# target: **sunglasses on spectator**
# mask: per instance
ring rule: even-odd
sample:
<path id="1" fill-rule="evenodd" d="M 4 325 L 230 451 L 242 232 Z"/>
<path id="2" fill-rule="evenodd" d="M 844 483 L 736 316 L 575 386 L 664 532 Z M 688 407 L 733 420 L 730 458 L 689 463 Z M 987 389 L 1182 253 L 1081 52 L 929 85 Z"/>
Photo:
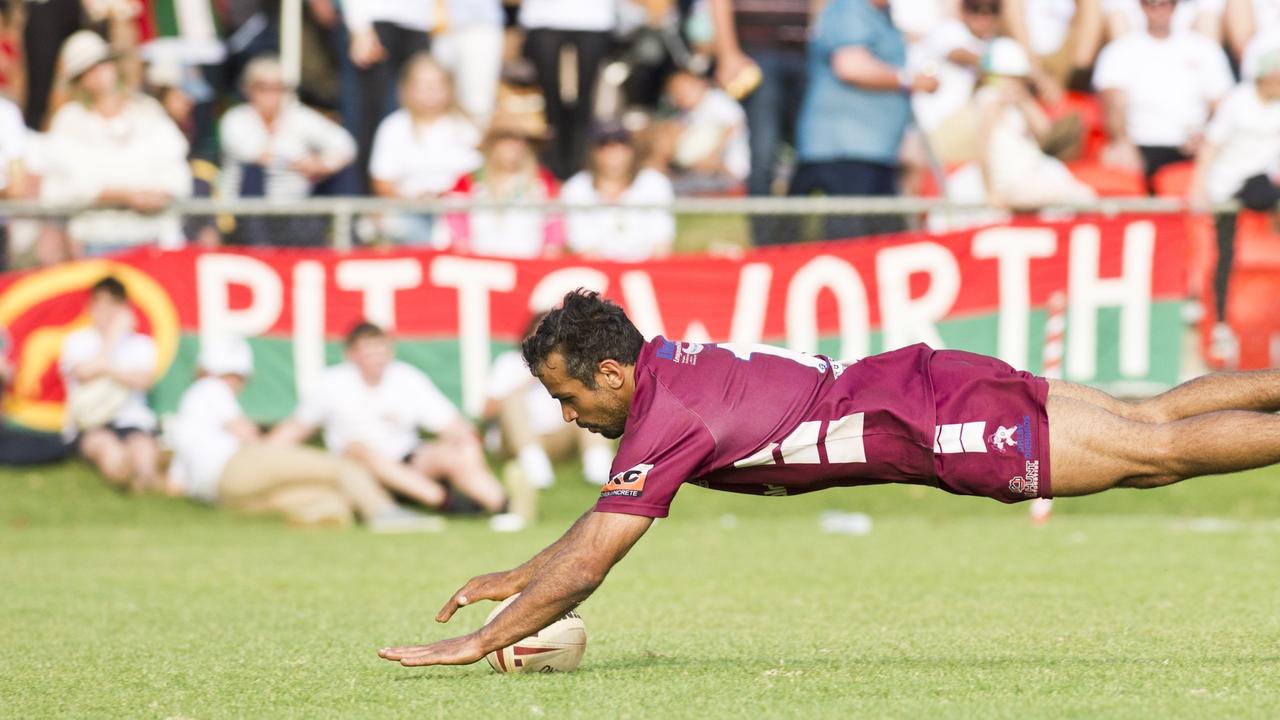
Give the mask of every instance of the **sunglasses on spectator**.
<path id="1" fill-rule="evenodd" d="M 1177 0 L 1142 0 L 1142 4 L 1147 7 L 1155 8 L 1176 5 Z"/>
<path id="2" fill-rule="evenodd" d="M 998 4 L 966 4 L 964 8 L 966 12 L 979 15 L 997 15 L 1001 12 Z"/>

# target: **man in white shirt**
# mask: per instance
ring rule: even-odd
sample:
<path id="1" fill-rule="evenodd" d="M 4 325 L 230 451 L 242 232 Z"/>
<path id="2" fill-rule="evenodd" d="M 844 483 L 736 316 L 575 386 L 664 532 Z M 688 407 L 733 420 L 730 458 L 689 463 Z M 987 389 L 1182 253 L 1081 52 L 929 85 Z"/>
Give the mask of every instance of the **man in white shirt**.
<path id="1" fill-rule="evenodd" d="M 304 526 L 327 525 L 347 526 L 357 514 L 375 533 L 441 530 L 443 520 L 399 507 L 366 469 L 355 463 L 309 447 L 262 443 L 259 426 L 246 416 L 237 399 L 253 372 L 252 350 L 244 339 L 227 337 L 202 343 L 198 360 L 199 377 L 182 396 L 172 427 L 174 458 L 169 475 L 169 492 L 240 511 L 282 514 L 290 523 Z"/>
<path id="2" fill-rule="evenodd" d="M 1093 79 L 1100 95 L 1108 141 L 1102 157 L 1104 163 L 1143 172 L 1151 190 L 1153 176 L 1163 166 L 1193 158 L 1203 138 L 1204 127 L 1218 101 L 1229 91 L 1234 81 L 1227 56 L 1220 46 L 1199 33 L 1173 31 L 1172 21 L 1176 0 L 1141 0 L 1147 27 L 1145 32 L 1131 32 L 1108 44 L 1100 54 Z"/>
<path id="3" fill-rule="evenodd" d="M 314 389 L 305 396 L 294 415 L 274 428 L 269 441 L 296 445 L 322 427 L 327 449 L 363 464 L 386 487 L 425 506 L 448 512 L 482 511 L 500 513 L 506 504 L 505 492 L 489 470 L 475 429 L 420 370 L 395 359 L 392 341 L 381 328 L 366 322 L 358 324 L 346 337 L 346 362 L 328 368 Z M 420 428 L 435 434 L 436 440 L 423 442 L 419 436 Z"/>
<path id="4" fill-rule="evenodd" d="M 97 468 L 113 486 L 139 491 L 158 489 L 158 449 L 154 435 L 157 419 L 147 404 L 146 394 L 155 382 L 156 350 L 152 338 L 134 331 L 135 319 L 124 285 L 115 277 L 105 277 L 91 288 L 88 305 L 89 325 L 68 335 L 63 342 L 59 358 L 59 367 L 67 394 L 63 436 L 76 444 L 79 452 Z"/>
<path id="5" fill-rule="evenodd" d="M 1280 207 L 1280 52 L 1279 48 L 1259 57 L 1251 72 L 1222 102 L 1207 128 L 1204 141 L 1198 153 L 1192 187 L 1193 204 L 1203 208 L 1236 198 L 1249 210 L 1276 212 Z M 1238 358 L 1237 342 L 1226 321 L 1228 287 L 1234 256 L 1237 216 L 1234 212 L 1215 215 L 1218 249 L 1215 277 L 1215 306 L 1217 323 L 1211 335 L 1210 355 L 1215 362 L 1226 368 L 1232 368 Z"/>

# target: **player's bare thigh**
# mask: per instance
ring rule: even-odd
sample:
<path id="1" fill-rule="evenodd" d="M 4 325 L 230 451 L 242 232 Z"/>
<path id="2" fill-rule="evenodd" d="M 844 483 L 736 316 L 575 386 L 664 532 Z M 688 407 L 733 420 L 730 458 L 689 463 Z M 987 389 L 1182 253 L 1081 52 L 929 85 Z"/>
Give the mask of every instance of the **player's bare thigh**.
<path id="1" fill-rule="evenodd" d="M 1049 379 L 1049 397 L 1055 396 L 1079 400 L 1094 405 L 1122 418 L 1143 422 L 1150 422 L 1154 419 L 1148 417 L 1142 405 L 1117 398 L 1102 391 L 1089 386 L 1056 379 Z"/>
<path id="2" fill-rule="evenodd" d="M 1089 401 L 1068 393 L 1054 393 L 1052 385 L 1046 406 L 1050 432 L 1051 486 L 1054 496 L 1064 497 L 1090 494 L 1125 485 L 1144 485 L 1144 479 L 1160 475 L 1158 449 L 1161 445 L 1158 426 L 1123 417 Z"/>

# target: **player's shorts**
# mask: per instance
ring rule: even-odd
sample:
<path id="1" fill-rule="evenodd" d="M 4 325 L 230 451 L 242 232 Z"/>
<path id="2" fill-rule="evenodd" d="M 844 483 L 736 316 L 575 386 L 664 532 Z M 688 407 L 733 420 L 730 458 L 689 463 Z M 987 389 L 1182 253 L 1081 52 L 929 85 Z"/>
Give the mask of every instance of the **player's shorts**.
<path id="1" fill-rule="evenodd" d="M 961 351 L 936 351 L 929 362 L 936 409 L 934 456 L 939 487 L 951 493 L 988 497 L 1008 503 L 1039 497 L 1051 497 L 1049 430 L 1046 406 L 1048 383 L 1045 379 L 1014 368 L 998 359 Z"/>

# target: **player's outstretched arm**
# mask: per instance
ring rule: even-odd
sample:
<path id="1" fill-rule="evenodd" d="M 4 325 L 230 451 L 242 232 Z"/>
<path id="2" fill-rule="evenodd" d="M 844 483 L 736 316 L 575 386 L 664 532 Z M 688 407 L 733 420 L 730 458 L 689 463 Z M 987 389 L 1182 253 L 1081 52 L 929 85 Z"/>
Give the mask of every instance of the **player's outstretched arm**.
<path id="1" fill-rule="evenodd" d="M 385 648 L 378 653 L 381 657 L 409 666 L 473 663 L 494 650 L 507 646 L 539 631 L 586 599 L 601 583 L 609 571 L 629 550 L 651 525 L 652 518 L 613 513 L 593 512 L 582 518 L 562 540 L 568 540 L 535 571 L 520 597 L 490 623 L 474 633 L 424 646 Z"/>

